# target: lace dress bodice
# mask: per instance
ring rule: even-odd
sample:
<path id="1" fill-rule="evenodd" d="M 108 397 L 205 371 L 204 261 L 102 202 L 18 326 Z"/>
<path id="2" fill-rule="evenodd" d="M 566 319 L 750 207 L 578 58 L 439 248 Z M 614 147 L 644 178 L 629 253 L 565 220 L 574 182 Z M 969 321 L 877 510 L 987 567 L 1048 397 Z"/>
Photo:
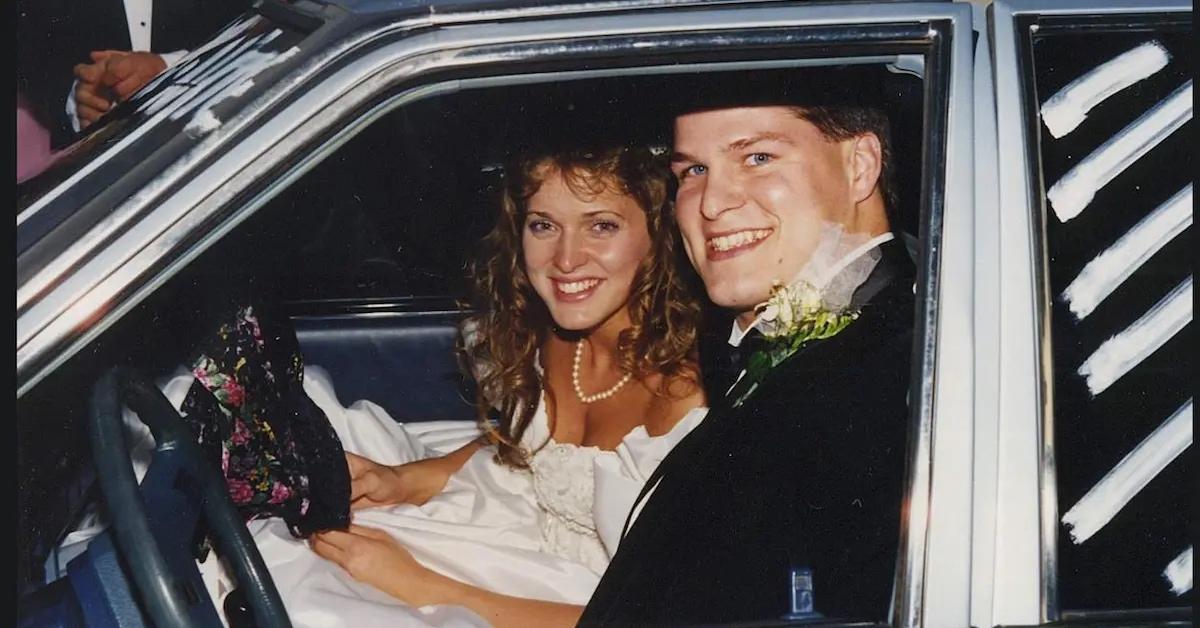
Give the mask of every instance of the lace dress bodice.
<path id="1" fill-rule="evenodd" d="M 603 573 L 617 547 L 620 529 L 644 481 L 675 444 L 704 418 L 707 408 L 695 408 L 666 435 L 651 438 L 642 427 L 637 427 L 624 437 L 616 451 L 553 441 L 550 437 L 548 413 L 543 395 L 521 442 L 526 451 L 534 452 L 530 460 L 534 493 L 540 513 L 541 551 L 585 565 L 597 574 Z M 602 513 L 603 519 L 597 520 L 597 512 Z"/>
<path id="2" fill-rule="evenodd" d="M 572 444 L 550 441 L 533 456 L 530 463 L 535 496 L 543 515 L 540 519 L 543 551 L 584 564 L 597 573 L 602 573 L 609 562 L 609 556 L 598 535 L 594 515 L 595 485 L 595 462 L 599 456 L 616 456 L 613 452 L 604 451 L 596 447 L 584 447 Z"/>

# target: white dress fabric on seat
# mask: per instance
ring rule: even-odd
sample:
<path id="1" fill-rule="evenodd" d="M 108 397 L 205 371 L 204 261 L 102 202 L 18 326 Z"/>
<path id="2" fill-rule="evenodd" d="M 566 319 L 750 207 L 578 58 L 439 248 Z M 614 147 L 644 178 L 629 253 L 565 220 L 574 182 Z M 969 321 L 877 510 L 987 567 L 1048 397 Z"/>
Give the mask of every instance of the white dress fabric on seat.
<path id="1" fill-rule="evenodd" d="M 582 605 L 589 599 L 618 542 L 621 527 L 643 483 L 673 446 L 703 419 L 708 409 L 698 408 L 688 414 L 667 434 L 651 438 L 641 426 L 630 432 L 615 451 L 550 442 L 544 399 L 522 441 L 532 449 L 545 444 L 533 457 L 532 470 L 518 470 L 493 462 L 494 449 L 482 448 L 449 481 L 443 492 L 421 506 L 403 505 L 357 511 L 352 516 L 354 523 L 384 529 L 402 543 L 423 565 L 456 579 L 502 594 Z M 449 605 L 413 608 L 348 576 L 340 567 L 317 556 L 304 540 L 293 538 L 281 518 L 252 521 L 248 526 L 270 571 L 294 626 L 301 628 L 431 627 L 488 626 L 487 622 L 467 608 Z M 305 366 L 304 390 L 327 415 L 346 450 L 385 464 L 394 465 L 449 453 L 479 435 L 478 427 L 471 421 L 433 421 L 399 425 L 377 404 L 360 400 L 347 407 L 338 401 L 328 374 L 318 366 Z M 58 573 L 108 524 L 99 513 L 92 513 L 47 561 L 48 573 Z M 155 447 L 149 430 L 127 409 L 125 417 L 135 471 L 140 481 Z M 198 564 L 207 589 L 219 608 L 233 585 L 216 560 Z M 191 384 L 193 376 L 185 369 L 158 384 L 177 408 Z"/>
<path id="2" fill-rule="evenodd" d="M 543 399 L 522 442 L 535 452 L 529 470 L 517 470 L 495 463 L 492 448 L 481 449 L 450 480 L 443 492 L 422 506 L 405 505 L 357 511 L 353 522 L 386 530 L 427 567 L 464 582 L 509 595 L 585 605 L 616 548 L 622 524 L 642 484 L 670 449 L 703 419 L 707 409 L 694 409 L 667 434 L 651 438 L 641 426 L 628 434 L 614 452 L 549 441 L 548 420 Z M 281 520 L 273 519 L 249 524 L 296 627 L 431 626 L 487 626 L 485 621 L 465 608 L 454 606 L 412 608 L 352 579 L 341 568 L 314 555 L 305 542 L 292 538 Z M 319 367 L 308 366 L 305 372 L 305 391 L 327 414 L 346 450 L 386 464 L 398 464 L 450 452 L 479 434 L 471 422 L 443 421 L 400 425 L 373 403 L 361 400 L 345 408 L 336 398 L 329 378 Z"/>

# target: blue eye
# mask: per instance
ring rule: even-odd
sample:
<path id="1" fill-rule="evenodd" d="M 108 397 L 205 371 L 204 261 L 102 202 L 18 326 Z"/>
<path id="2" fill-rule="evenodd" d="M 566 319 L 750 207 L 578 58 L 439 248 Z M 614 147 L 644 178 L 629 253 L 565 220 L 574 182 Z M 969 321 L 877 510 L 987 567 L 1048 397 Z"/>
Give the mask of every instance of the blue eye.
<path id="1" fill-rule="evenodd" d="M 707 172 L 707 167 L 700 164 L 694 164 L 682 170 L 681 171 L 678 177 L 681 180 L 688 177 L 702 175 Z"/>
<path id="2" fill-rule="evenodd" d="M 747 165 L 756 166 L 766 164 L 772 159 L 771 155 L 764 153 L 753 153 L 747 157 L 746 161 Z"/>

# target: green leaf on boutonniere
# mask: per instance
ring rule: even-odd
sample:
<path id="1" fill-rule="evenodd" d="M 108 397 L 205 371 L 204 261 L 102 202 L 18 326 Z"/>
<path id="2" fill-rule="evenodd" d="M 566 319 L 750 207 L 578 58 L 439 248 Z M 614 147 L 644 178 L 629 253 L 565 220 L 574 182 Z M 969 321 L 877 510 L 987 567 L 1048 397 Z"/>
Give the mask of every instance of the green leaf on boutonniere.
<path id="1" fill-rule="evenodd" d="M 860 315 L 858 311 L 835 311 L 824 308 L 815 288 L 804 282 L 785 287 L 777 283 L 772 289 L 771 297 L 756 309 L 767 323 L 769 328 L 764 334 L 767 341 L 764 348 L 753 353 L 748 360 L 746 371 L 727 393 L 734 407 L 739 407 L 758 389 L 759 385 L 770 371 L 802 348 L 810 341 L 830 338 L 846 328 Z"/>

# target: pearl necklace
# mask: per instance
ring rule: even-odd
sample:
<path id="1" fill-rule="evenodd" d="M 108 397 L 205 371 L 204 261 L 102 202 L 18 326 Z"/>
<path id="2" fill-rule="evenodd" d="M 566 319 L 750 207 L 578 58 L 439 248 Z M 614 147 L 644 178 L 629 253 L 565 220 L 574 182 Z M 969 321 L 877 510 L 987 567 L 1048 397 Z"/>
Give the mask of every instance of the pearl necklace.
<path id="1" fill-rule="evenodd" d="M 625 373 L 617 383 L 607 390 L 591 395 L 584 394 L 580 381 L 580 372 L 583 350 L 583 340 L 577 342 L 574 358 L 572 372 L 572 381 L 575 392 L 580 401 L 586 404 L 609 398 L 625 385 L 632 378 L 632 373 Z"/>

